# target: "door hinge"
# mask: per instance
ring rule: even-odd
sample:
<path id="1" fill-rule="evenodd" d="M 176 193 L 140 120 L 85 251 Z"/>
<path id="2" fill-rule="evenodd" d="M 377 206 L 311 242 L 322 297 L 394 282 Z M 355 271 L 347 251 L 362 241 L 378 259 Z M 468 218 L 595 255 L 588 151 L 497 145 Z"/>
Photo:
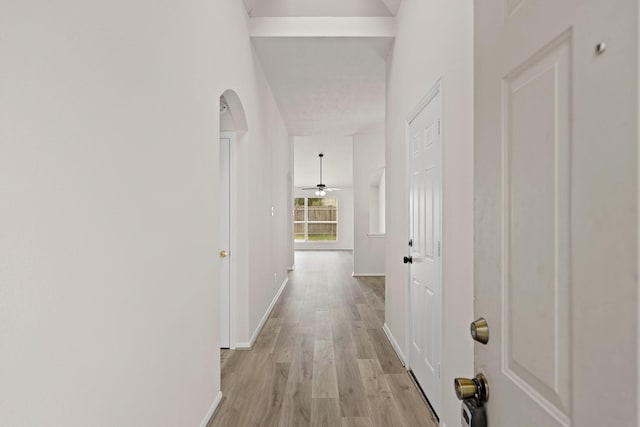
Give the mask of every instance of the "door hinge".
<path id="1" fill-rule="evenodd" d="M 408 244 L 409 247 L 413 247 L 413 239 L 409 239 Z"/>
<path id="2" fill-rule="evenodd" d="M 441 255 L 441 243 L 439 240 L 437 243 L 437 251 L 439 258 Z"/>

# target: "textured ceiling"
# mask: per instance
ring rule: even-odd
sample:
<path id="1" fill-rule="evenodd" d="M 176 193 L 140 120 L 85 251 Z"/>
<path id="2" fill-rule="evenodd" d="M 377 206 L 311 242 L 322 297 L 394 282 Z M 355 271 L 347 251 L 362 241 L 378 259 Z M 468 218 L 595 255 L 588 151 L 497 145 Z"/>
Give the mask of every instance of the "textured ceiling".
<path id="1" fill-rule="evenodd" d="M 324 38 L 306 37 L 302 38 L 254 38 L 253 42 L 279 108 L 291 135 L 351 135 L 359 133 L 383 132 L 385 116 L 385 58 L 393 42 L 390 38 Z"/>
<path id="2" fill-rule="evenodd" d="M 249 15 L 253 17 L 296 16 L 323 16 L 327 17 L 342 16 L 388 16 L 395 15 L 400 0 L 244 0 Z"/>

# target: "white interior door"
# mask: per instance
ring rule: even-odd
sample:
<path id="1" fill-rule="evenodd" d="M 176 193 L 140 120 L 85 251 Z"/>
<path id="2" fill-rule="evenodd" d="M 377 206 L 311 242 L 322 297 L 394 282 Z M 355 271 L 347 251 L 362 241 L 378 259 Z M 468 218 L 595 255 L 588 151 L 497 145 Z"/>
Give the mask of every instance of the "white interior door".
<path id="1" fill-rule="evenodd" d="M 220 137 L 220 198 L 219 202 L 220 222 L 220 325 L 220 346 L 223 348 L 230 348 L 230 295 L 231 261 L 230 241 L 231 231 L 230 198 L 231 194 L 230 187 L 230 147 L 231 142 L 230 138 Z"/>
<path id="2" fill-rule="evenodd" d="M 441 311 L 442 301 L 441 278 L 441 177 L 442 143 L 441 135 L 442 99 L 439 83 L 427 97 L 416 115 L 409 121 L 408 132 L 408 143 L 410 235 L 411 242 L 409 250 L 412 261 L 409 265 L 410 271 L 409 293 L 410 305 L 409 340 L 409 365 L 434 410 L 439 414 L 442 403 L 442 383 L 440 375 L 441 355 Z"/>
<path id="3" fill-rule="evenodd" d="M 476 369 L 485 373 L 491 390 L 487 411 L 491 427 L 636 426 L 637 310 L 637 59 L 637 1 L 567 0 L 486 0 L 475 2 L 475 312 L 487 319 L 491 334 L 487 345 L 475 344 Z"/>

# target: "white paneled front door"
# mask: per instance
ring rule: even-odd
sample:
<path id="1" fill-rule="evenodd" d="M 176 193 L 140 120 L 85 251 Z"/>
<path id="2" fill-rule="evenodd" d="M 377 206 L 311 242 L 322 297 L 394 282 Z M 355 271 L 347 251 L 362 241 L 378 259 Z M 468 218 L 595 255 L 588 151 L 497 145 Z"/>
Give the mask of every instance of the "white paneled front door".
<path id="1" fill-rule="evenodd" d="M 439 414 L 442 404 L 441 357 L 441 311 L 442 303 L 441 232 L 442 226 L 441 210 L 442 112 L 442 96 L 439 82 L 420 106 L 416 114 L 409 120 L 408 131 L 409 202 L 410 224 L 409 237 L 410 241 L 409 252 L 411 258 L 409 279 L 410 320 L 409 325 L 409 365 L 434 410 Z"/>
<path id="2" fill-rule="evenodd" d="M 637 109 L 637 1 L 567 0 L 484 0 L 475 3 L 475 315 L 486 318 L 491 333 L 488 344 L 475 344 L 476 369 L 486 375 L 491 390 L 486 410 L 491 427 L 637 426 L 636 354 L 637 332 Z"/>

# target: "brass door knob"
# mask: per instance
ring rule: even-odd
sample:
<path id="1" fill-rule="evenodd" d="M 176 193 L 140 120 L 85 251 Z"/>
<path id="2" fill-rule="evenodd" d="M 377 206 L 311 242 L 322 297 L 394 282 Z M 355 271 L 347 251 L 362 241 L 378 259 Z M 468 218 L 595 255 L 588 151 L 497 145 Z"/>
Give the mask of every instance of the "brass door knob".
<path id="1" fill-rule="evenodd" d="M 456 378 L 454 381 L 454 386 L 456 394 L 459 400 L 465 400 L 473 398 L 477 398 L 479 405 L 487 402 L 489 398 L 489 386 L 486 377 L 480 372 L 474 379 L 460 378 Z"/>
<path id="2" fill-rule="evenodd" d="M 470 328 L 471 335 L 474 340 L 483 344 L 487 344 L 489 340 L 489 329 L 487 321 L 483 318 L 480 318 L 471 323 Z"/>
<path id="3" fill-rule="evenodd" d="M 228 252 L 224 250 L 221 250 L 219 254 L 220 258 L 224 258 L 228 256 Z"/>
<path id="4" fill-rule="evenodd" d="M 459 400 L 464 400 L 475 397 L 476 393 L 476 384 L 473 379 L 461 378 L 455 378 L 454 383 L 456 394 Z"/>

